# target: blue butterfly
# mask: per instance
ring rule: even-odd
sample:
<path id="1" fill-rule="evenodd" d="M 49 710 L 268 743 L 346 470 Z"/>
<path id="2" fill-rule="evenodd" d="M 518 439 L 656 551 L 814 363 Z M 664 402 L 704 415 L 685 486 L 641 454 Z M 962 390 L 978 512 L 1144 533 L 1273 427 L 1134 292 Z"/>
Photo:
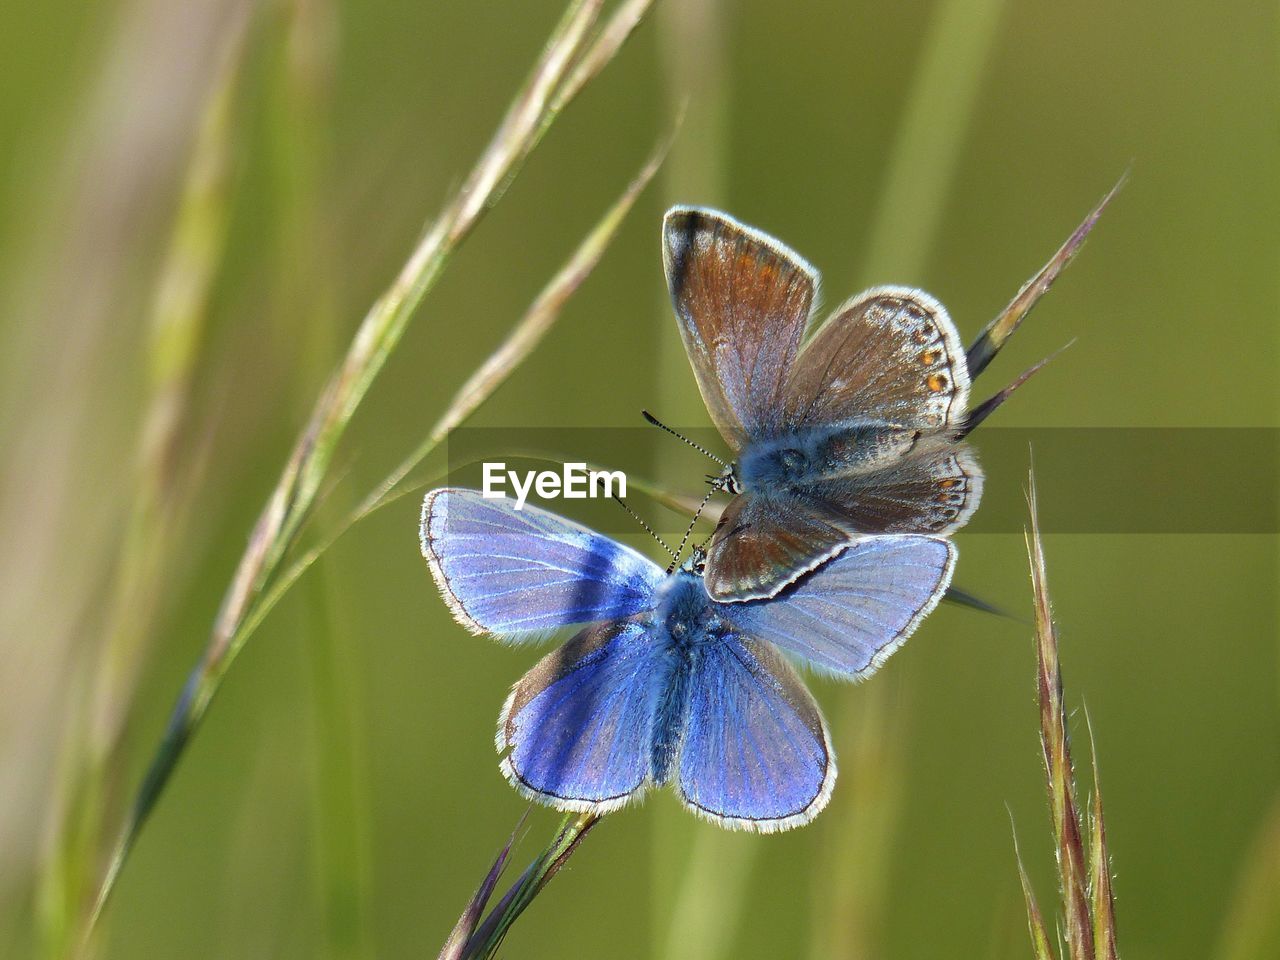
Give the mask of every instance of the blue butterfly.
<path id="1" fill-rule="evenodd" d="M 837 775 L 829 736 L 821 711 L 786 655 L 822 672 L 853 681 L 873 673 L 940 600 L 949 583 L 956 553 L 950 541 L 926 535 L 869 536 L 845 541 L 839 552 L 768 601 L 722 604 L 708 598 L 697 557 L 676 571 L 664 570 L 632 549 L 549 512 L 459 488 L 429 492 L 422 507 L 421 548 L 443 597 L 458 621 L 472 632 L 524 644 L 568 625 L 588 625 L 541 661 L 515 685 L 502 708 L 496 739 L 504 775 L 522 796 L 564 810 L 606 813 L 641 797 L 650 786 L 672 785 L 688 809 L 727 828 L 773 833 L 807 823 L 827 804 Z"/>
<path id="2" fill-rule="evenodd" d="M 983 475 L 974 457 L 957 442 L 972 422 L 966 420 L 971 373 L 957 332 L 941 303 L 922 291 L 906 287 L 873 287 L 841 305 L 802 346 L 817 296 L 818 272 L 779 241 L 714 210 L 677 206 L 667 213 L 663 227 L 664 268 L 682 336 L 707 410 L 737 458 L 714 483 L 734 494 L 708 544 L 705 580 L 714 600 L 738 601 L 770 597 L 841 550 L 848 537 L 868 533 L 950 533 L 962 526 L 979 504 Z"/>

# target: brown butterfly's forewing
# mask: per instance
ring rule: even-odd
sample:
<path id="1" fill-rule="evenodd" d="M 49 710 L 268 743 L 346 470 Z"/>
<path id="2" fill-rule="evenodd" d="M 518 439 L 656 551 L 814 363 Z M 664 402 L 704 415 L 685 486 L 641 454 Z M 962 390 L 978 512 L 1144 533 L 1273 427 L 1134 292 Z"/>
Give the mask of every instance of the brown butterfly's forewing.
<path id="1" fill-rule="evenodd" d="M 815 295 L 818 275 L 804 260 L 778 242 L 717 212 L 678 206 L 667 213 L 663 227 L 664 266 L 681 334 L 705 403 L 719 431 L 736 452 L 750 440 L 778 430 L 786 381 L 799 350 Z"/>

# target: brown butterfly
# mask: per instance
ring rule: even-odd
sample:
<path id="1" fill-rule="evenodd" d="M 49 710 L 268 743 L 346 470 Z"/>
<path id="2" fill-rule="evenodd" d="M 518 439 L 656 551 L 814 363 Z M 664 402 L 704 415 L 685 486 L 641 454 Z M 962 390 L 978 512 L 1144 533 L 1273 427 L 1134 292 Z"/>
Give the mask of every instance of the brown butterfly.
<path id="1" fill-rule="evenodd" d="M 803 258 L 770 236 L 713 209 L 679 206 L 668 211 L 663 224 L 664 267 L 681 334 L 707 410 L 735 456 L 712 486 L 734 494 L 707 546 L 705 584 L 713 600 L 743 601 L 770 597 L 839 551 L 851 536 L 888 533 L 948 534 L 964 525 L 980 503 L 984 473 L 961 439 L 1044 362 L 974 410 L 968 408 L 971 380 L 988 362 L 1073 255 L 1113 194 L 1114 189 L 966 353 L 946 309 L 927 292 L 904 286 L 875 286 L 840 305 L 805 341 L 817 295 L 818 273 Z"/>

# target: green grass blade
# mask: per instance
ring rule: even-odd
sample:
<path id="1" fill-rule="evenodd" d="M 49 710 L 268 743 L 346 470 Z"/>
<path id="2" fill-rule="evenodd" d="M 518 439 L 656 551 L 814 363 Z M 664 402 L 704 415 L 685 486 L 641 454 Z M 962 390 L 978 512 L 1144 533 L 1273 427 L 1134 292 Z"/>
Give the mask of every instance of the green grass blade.
<path id="1" fill-rule="evenodd" d="M 575 852 L 587 834 L 601 819 L 597 814 L 566 814 L 553 841 L 525 871 L 478 927 L 458 956 L 459 960 L 488 960 L 496 955 L 511 927 Z"/>
<path id="2" fill-rule="evenodd" d="M 1015 856 L 1026 909 L 1029 931 L 1035 960 L 1056 960 L 1044 918 L 1038 904 L 1024 866 L 1018 847 L 1016 829 L 1014 835 Z"/>
<path id="3" fill-rule="evenodd" d="M 841 765 L 843 794 L 826 813 L 830 817 L 815 857 L 812 886 L 815 903 L 813 936 L 808 955 L 814 960 L 830 957 L 867 957 L 879 955 L 886 908 L 892 901 L 891 874 L 905 789 L 903 759 L 906 738 L 901 693 L 890 694 L 891 686 L 879 682 L 859 687 L 856 696 L 843 696 L 835 751 Z"/>
<path id="4" fill-rule="evenodd" d="M 983 75 L 988 66 L 1006 0 L 943 0 L 933 8 L 886 165 L 868 235 L 867 256 L 859 271 L 862 286 L 916 280 L 924 271 L 937 238 L 960 158 L 964 137 L 972 125 Z M 875 931 L 882 918 L 880 906 L 888 901 L 884 872 L 896 820 L 887 809 L 866 809 L 898 791 L 902 770 L 897 758 L 863 742 L 854 724 L 890 730 L 884 698 L 862 688 L 842 694 L 832 726 L 838 741 L 846 736 L 858 745 L 842 765 L 844 790 L 855 791 L 858 815 L 820 821 L 816 828 L 824 832 L 826 853 L 814 884 L 826 891 L 827 917 L 815 919 L 814 957 L 823 955 L 825 937 L 836 937 L 851 950 L 878 953 Z M 856 784 L 876 785 L 863 792 Z M 850 910 L 851 902 L 864 905 Z"/>
<path id="5" fill-rule="evenodd" d="M 904 108 L 869 233 L 868 257 L 861 270 L 862 287 L 888 282 L 912 282 L 932 250 L 951 189 L 966 131 L 970 129 L 981 85 L 1005 7 L 1005 0 L 941 0 L 932 13 Z"/>
<path id="6" fill-rule="evenodd" d="M 50 852 L 39 880 L 40 917 L 47 954 L 65 956 L 83 925 L 96 878 L 93 873 L 109 818 L 119 803 L 121 736 L 132 715 L 133 693 L 152 635 L 168 559 L 185 518 L 191 477 L 197 471 L 177 469 L 176 463 L 212 290 L 222 263 L 230 209 L 232 155 L 238 132 L 236 102 L 241 86 L 247 26 L 241 18 L 229 29 L 217 74 L 213 78 L 192 144 L 165 258 L 157 274 L 147 331 L 147 401 L 138 440 L 133 495 L 118 555 L 113 559 L 112 584 L 100 659 L 86 663 L 87 713 L 69 725 L 62 778 L 50 829 Z"/>
<path id="7" fill-rule="evenodd" d="M 1252 960 L 1280 956 L 1280 795 L 1272 803 L 1249 850 L 1223 921 L 1218 947 L 1213 956 L 1218 960 Z"/>
<path id="8" fill-rule="evenodd" d="M 370 818 L 367 793 L 368 763 L 364 753 L 365 726 L 359 674 L 350 649 L 344 643 L 353 631 L 343 629 L 340 604 L 344 580 L 335 569 L 337 558 L 330 555 L 310 582 L 306 652 L 313 717 L 310 800 L 317 897 L 321 911 L 327 956 L 336 960 L 371 960 L 375 954 L 369 924 L 372 907 L 370 848 Z"/>
<path id="9" fill-rule="evenodd" d="M 316 402 L 311 415 L 254 530 L 217 617 L 204 658 L 189 679 L 115 845 L 88 924 L 90 931 L 104 908 L 135 839 L 142 828 L 245 637 L 241 626 L 268 586 L 310 512 L 330 470 L 336 449 L 353 415 L 401 337 L 419 303 L 437 279 L 449 256 L 470 233 L 568 100 L 557 99 L 563 83 L 582 55 L 600 7 L 599 1 L 571 3 L 530 76 L 468 178 L 409 257 L 398 275 L 362 321 L 339 368 Z"/>
<path id="10" fill-rule="evenodd" d="M 464 383 L 422 443 L 367 496 L 356 512 L 358 516 L 364 516 L 382 506 L 409 474 L 431 455 L 450 432 L 466 421 L 509 377 L 530 355 L 559 319 L 568 300 L 574 295 L 601 260 L 636 201 L 661 167 L 675 136 L 674 132 L 660 143 L 637 175 L 594 227 L 564 265 L 543 289 L 503 342 Z"/>
<path id="11" fill-rule="evenodd" d="M 683 0 L 661 4 L 655 17 L 661 82 L 668 109 L 688 109 L 690 134 L 675 149 L 663 177 L 663 202 L 725 205 L 732 155 L 730 134 L 732 113 L 732 4 L 723 0 Z M 735 838 L 716 836 L 714 828 L 694 822 L 675 806 L 663 804 L 651 810 L 649 876 L 652 955 L 666 960 L 677 955 L 683 960 L 717 960 L 732 948 L 736 919 L 743 911 L 741 878 L 751 874 L 756 856 L 753 845 L 735 843 Z M 654 286 L 654 316 L 665 318 L 658 328 L 656 369 L 651 379 L 652 396 L 660 398 L 660 415 L 675 424 L 706 422 L 702 405 L 673 316 L 665 285 Z M 656 477 L 680 477 L 679 453 L 674 446 L 658 446 L 653 466 Z M 702 879 L 713 875 L 722 858 L 735 874 L 724 885 L 707 885 Z M 698 490 L 686 509 L 676 506 L 682 528 L 696 510 L 703 491 Z"/>
<path id="12" fill-rule="evenodd" d="M 1091 806 L 1089 855 L 1090 891 L 1093 922 L 1093 936 L 1096 960 L 1118 960 L 1118 953 L 1110 856 L 1107 845 L 1102 795 L 1098 765 L 1096 744 L 1091 723 L 1088 723 L 1094 789 Z"/>

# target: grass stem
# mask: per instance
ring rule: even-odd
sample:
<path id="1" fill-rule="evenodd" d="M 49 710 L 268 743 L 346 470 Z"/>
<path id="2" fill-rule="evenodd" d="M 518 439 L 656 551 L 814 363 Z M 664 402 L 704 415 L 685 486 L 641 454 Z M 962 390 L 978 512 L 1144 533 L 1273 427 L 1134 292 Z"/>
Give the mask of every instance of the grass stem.
<path id="1" fill-rule="evenodd" d="M 256 524 L 218 614 L 204 656 L 189 677 L 115 843 L 83 934 L 86 942 L 109 899 L 127 857 L 227 671 L 249 634 L 243 628 L 255 618 L 255 608 L 264 598 L 315 505 L 318 494 L 331 474 L 335 452 L 354 414 L 400 340 L 423 297 L 433 286 L 451 255 L 496 202 L 560 112 L 617 51 L 629 32 L 615 27 L 592 37 L 602 0 L 576 0 L 569 5 L 529 77 L 470 174 L 426 232 L 384 294 L 377 299 L 357 329 L 343 360 L 318 399 Z M 627 5 L 628 21 L 633 25 L 640 18 L 635 8 Z M 574 73 L 582 63 L 590 64 L 586 73 Z"/>

